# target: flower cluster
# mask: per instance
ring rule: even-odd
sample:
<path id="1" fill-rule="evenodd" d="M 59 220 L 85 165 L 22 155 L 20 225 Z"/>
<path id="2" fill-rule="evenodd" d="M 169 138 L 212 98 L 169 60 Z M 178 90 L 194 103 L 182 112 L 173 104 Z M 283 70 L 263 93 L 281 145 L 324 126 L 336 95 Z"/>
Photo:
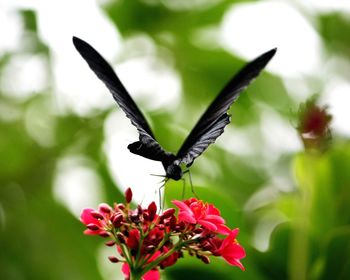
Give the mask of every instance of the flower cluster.
<path id="1" fill-rule="evenodd" d="M 112 207 L 106 204 L 100 204 L 97 211 L 90 208 L 84 209 L 81 215 L 81 220 L 86 226 L 85 234 L 113 238 L 106 242 L 106 246 L 116 246 L 118 256 L 110 256 L 109 260 L 114 263 L 123 262 L 122 271 L 127 279 L 140 279 L 149 280 L 160 279 L 159 270 L 174 265 L 178 259 L 183 256 L 183 252 L 187 251 L 191 256 L 195 256 L 207 264 L 210 262 L 209 256 L 221 256 L 230 264 L 245 270 L 239 259 L 245 258 L 245 251 L 236 239 L 238 229 L 231 230 L 225 225 L 225 221 L 220 215 L 219 210 L 212 205 L 193 198 L 183 201 L 173 200 L 174 205 L 179 209 L 177 217 L 175 214 L 176 210 L 172 208 L 164 210 L 161 214 L 157 213 L 157 205 L 153 202 L 144 210 L 140 205 L 135 209 L 130 209 L 130 203 L 132 199 L 132 192 L 129 188 L 125 193 L 126 203 L 116 204 Z"/>

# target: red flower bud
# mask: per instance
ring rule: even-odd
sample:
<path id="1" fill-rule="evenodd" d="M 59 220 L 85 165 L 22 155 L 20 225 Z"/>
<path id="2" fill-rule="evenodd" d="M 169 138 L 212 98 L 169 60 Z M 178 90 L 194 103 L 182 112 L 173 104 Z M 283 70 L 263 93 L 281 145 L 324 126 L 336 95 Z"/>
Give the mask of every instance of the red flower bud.
<path id="1" fill-rule="evenodd" d="M 196 228 L 193 232 L 197 234 L 199 234 L 203 232 L 203 228 Z"/>
<path id="2" fill-rule="evenodd" d="M 99 233 L 100 236 L 104 238 L 111 236 L 110 235 L 107 231 L 103 231 Z"/>
<path id="3" fill-rule="evenodd" d="M 165 225 L 163 224 L 159 224 L 158 227 L 160 230 L 164 230 L 165 229 Z"/>
<path id="4" fill-rule="evenodd" d="M 172 216 L 169 221 L 169 225 L 172 230 L 175 229 L 176 225 L 176 221 L 177 221 L 175 217 L 176 216 Z"/>
<path id="5" fill-rule="evenodd" d="M 115 245 L 115 241 L 113 240 L 109 240 L 111 241 L 107 241 L 105 244 L 105 245 L 110 247 Z"/>
<path id="6" fill-rule="evenodd" d="M 132 199 L 132 193 L 131 188 L 129 188 L 125 191 L 125 195 L 126 203 L 130 203 Z"/>
<path id="7" fill-rule="evenodd" d="M 138 205 L 137 209 L 137 213 L 138 215 L 142 215 L 143 214 L 143 210 L 141 206 L 142 205 Z"/>
<path id="8" fill-rule="evenodd" d="M 210 262 L 210 261 L 209 257 L 208 257 L 204 255 L 203 254 L 200 258 L 205 264 L 209 264 Z"/>
<path id="9" fill-rule="evenodd" d="M 148 213 L 147 212 L 143 212 L 143 217 L 145 221 L 150 221 L 150 217 Z"/>
<path id="10" fill-rule="evenodd" d="M 153 245 L 149 245 L 145 247 L 145 251 L 150 253 L 151 252 L 155 249 L 155 246 Z"/>
<path id="11" fill-rule="evenodd" d="M 125 209 L 125 205 L 123 203 L 119 203 L 118 205 L 117 203 L 117 207 L 121 210 L 124 210 Z"/>
<path id="12" fill-rule="evenodd" d="M 92 211 L 91 214 L 91 216 L 95 218 L 95 219 L 99 219 L 100 220 L 104 219 L 104 216 L 97 211 Z"/>
<path id="13" fill-rule="evenodd" d="M 135 223 L 139 223 L 140 221 L 140 216 L 136 213 L 132 213 L 134 214 L 130 214 L 129 217 L 131 221 Z"/>
<path id="14" fill-rule="evenodd" d="M 213 249 L 213 245 L 211 244 L 209 243 L 211 242 L 206 241 L 204 242 L 203 242 L 202 246 L 203 250 L 208 251 L 212 250 Z"/>
<path id="15" fill-rule="evenodd" d="M 119 228 L 122 224 L 123 219 L 123 215 L 121 214 L 117 214 L 113 216 L 111 220 L 113 224 L 114 227 Z"/>
<path id="16" fill-rule="evenodd" d="M 149 204 L 148 208 L 148 212 L 150 221 L 153 221 L 154 218 L 157 210 L 157 206 L 156 206 L 155 202 L 153 202 Z"/>
<path id="17" fill-rule="evenodd" d="M 87 228 L 93 231 L 96 231 L 100 229 L 96 224 L 91 223 L 87 225 Z"/>
<path id="18" fill-rule="evenodd" d="M 123 234 L 119 232 L 118 231 L 117 235 L 116 235 L 120 243 L 124 244 L 125 242 L 125 238 Z"/>
<path id="19" fill-rule="evenodd" d="M 109 256 L 108 259 L 113 263 L 118 263 L 119 261 L 119 259 L 114 256 Z"/>
<path id="20" fill-rule="evenodd" d="M 166 210 L 162 213 L 161 217 L 162 219 L 166 219 L 173 215 L 174 215 L 175 211 L 175 210 L 174 208 L 170 208 Z"/>
<path id="21" fill-rule="evenodd" d="M 111 213 L 111 209 L 110 206 L 109 206 L 106 204 L 103 204 L 99 205 L 99 210 L 104 213 L 109 214 Z"/>

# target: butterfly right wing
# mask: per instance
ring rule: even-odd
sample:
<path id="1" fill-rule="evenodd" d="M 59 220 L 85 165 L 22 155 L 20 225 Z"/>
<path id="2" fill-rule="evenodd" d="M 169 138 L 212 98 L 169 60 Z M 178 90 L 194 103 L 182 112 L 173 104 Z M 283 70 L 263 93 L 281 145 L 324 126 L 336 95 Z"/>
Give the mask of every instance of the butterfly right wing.
<path id="1" fill-rule="evenodd" d="M 107 87 L 112 94 L 113 97 L 120 107 L 131 121 L 132 124 L 137 128 L 139 135 L 139 140 L 133 143 L 128 146 L 129 150 L 133 153 L 153 160 L 162 161 L 162 162 L 167 160 L 171 154 L 165 151 L 156 140 L 145 118 L 121 82 L 112 68 L 100 54 L 91 46 L 86 42 L 76 37 L 73 37 L 73 43 L 75 47 L 88 64 L 91 69 L 97 76 Z"/>
<path id="2" fill-rule="evenodd" d="M 272 49 L 249 63 L 234 76 L 213 101 L 194 127 L 176 155 L 176 163 L 178 164 L 183 163 L 190 166 L 196 158 L 204 152 L 210 144 L 215 142 L 215 141 L 223 132 L 225 127 L 230 121 L 230 117 L 227 112 L 231 105 L 239 96 L 242 91 L 258 76 L 261 71 L 267 64 L 276 52 L 276 49 Z"/>

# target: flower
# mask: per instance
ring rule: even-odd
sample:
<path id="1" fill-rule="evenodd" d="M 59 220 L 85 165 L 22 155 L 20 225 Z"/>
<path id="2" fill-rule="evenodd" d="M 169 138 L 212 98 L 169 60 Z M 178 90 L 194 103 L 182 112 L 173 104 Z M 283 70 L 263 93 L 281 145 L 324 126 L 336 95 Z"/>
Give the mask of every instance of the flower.
<path id="1" fill-rule="evenodd" d="M 238 266 L 241 270 L 246 270 L 240 261 L 240 259 L 244 258 L 246 255 L 244 248 L 237 242 L 236 237 L 238 235 L 239 229 L 237 228 L 232 230 L 228 236 L 223 240 L 217 238 L 213 240 L 212 241 L 212 242 L 216 248 L 213 250 L 213 254 L 217 256 L 221 256 L 230 264 L 234 266 Z"/>
<path id="2" fill-rule="evenodd" d="M 205 203 L 202 201 L 195 198 L 191 198 L 184 201 L 174 200 L 171 202 L 179 208 L 179 221 L 181 221 L 192 224 L 199 224 L 208 230 L 227 235 L 230 233 L 230 229 L 225 225 L 225 221 L 220 215 L 220 211 L 211 204 Z"/>
<path id="3" fill-rule="evenodd" d="M 123 262 L 122 271 L 126 279 L 160 280 L 160 269 L 164 269 L 175 264 L 179 258 L 183 256 L 183 251 L 188 251 L 190 255 L 195 256 L 206 264 L 210 263 L 210 256 L 222 256 L 229 264 L 237 266 L 244 270 L 243 266 L 240 261 L 245 255 L 244 249 L 236 240 L 238 229 L 231 230 L 225 225 L 225 221 L 220 215 L 219 210 L 210 204 L 194 198 L 182 201 L 174 200 L 173 202 L 179 209 L 177 217 L 175 208 L 165 209 L 161 214 L 157 212 L 156 204 L 152 202 L 147 208 L 143 208 L 139 204 L 136 209 L 130 209 L 130 202 L 132 198 L 132 192 L 129 188 L 125 193 L 125 203 L 115 203 L 113 207 L 103 203 L 99 205 L 98 210 L 87 208 L 82 211 L 81 220 L 86 226 L 85 234 L 96 235 L 113 238 L 104 245 L 116 248 L 118 256 L 108 256 L 111 263 Z M 224 239 L 218 236 L 220 234 L 228 235 Z"/>
<path id="4" fill-rule="evenodd" d="M 108 230 L 108 220 L 110 215 L 105 211 L 110 207 L 107 204 L 108 208 L 106 208 L 106 204 L 100 204 L 99 206 L 99 210 L 97 211 L 91 208 L 85 208 L 82 212 L 80 218 L 81 222 L 85 224 L 87 228 L 84 232 L 84 234 L 91 235 L 105 235 Z"/>

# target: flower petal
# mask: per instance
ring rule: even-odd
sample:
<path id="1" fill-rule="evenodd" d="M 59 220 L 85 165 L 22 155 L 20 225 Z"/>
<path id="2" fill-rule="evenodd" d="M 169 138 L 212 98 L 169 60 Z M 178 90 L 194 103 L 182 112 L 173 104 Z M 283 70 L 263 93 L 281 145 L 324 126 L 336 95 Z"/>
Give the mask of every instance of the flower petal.
<path id="1" fill-rule="evenodd" d="M 180 210 L 187 212 L 192 213 L 192 211 L 190 207 L 183 202 L 178 200 L 173 200 L 172 203 L 177 206 Z"/>
<path id="2" fill-rule="evenodd" d="M 160 274 L 158 270 L 151 270 L 147 272 L 142 278 L 144 280 L 159 280 L 160 278 Z"/>
<path id="3" fill-rule="evenodd" d="M 125 278 L 129 278 L 130 274 L 130 268 L 128 264 L 126 263 L 125 262 L 122 266 L 122 270 L 121 268 L 123 275 L 124 273 Z"/>
<path id="4" fill-rule="evenodd" d="M 224 257 L 225 254 L 225 256 L 230 258 L 241 259 L 245 257 L 246 255 L 244 248 L 239 244 L 237 243 L 233 243 L 235 244 L 231 244 L 231 246 L 228 246 L 221 252 Z"/>
<path id="5" fill-rule="evenodd" d="M 222 244 L 221 247 L 221 249 L 225 247 L 229 246 L 233 243 L 235 239 L 238 234 L 239 230 L 238 228 L 234 229 L 233 229 L 225 239 Z"/>
<path id="6" fill-rule="evenodd" d="M 96 223 L 98 220 L 94 218 L 91 214 L 92 210 L 93 211 L 95 210 L 91 208 L 87 208 L 83 209 L 81 214 L 80 217 L 80 221 L 86 225 L 91 223 L 96 224 Z"/>
<path id="7" fill-rule="evenodd" d="M 200 219 L 199 221 L 198 219 L 197 223 L 201 225 L 207 229 L 212 231 L 216 231 L 217 230 L 217 226 L 214 224 L 210 222 L 203 220 Z"/>
<path id="8" fill-rule="evenodd" d="M 216 208 L 211 204 L 208 205 L 207 214 L 211 215 L 215 215 L 219 216 L 221 215 L 219 210 Z"/>
<path id="9" fill-rule="evenodd" d="M 215 215 L 206 215 L 205 219 L 208 220 L 209 220 L 214 223 L 218 223 L 223 224 L 225 223 L 225 221 L 222 217 Z"/>
<path id="10" fill-rule="evenodd" d="M 181 212 L 178 214 L 178 218 L 180 222 L 181 221 L 187 222 L 192 224 L 196 224 L 196 219 L 190 214 L 186 212 Z"/>
<path id="11" fill-rule="evenodd" d="M 230 264 L 234 266 L 238 266 L 240 269 L 244 271 L 245 269 L 241 262 L 240 263 L 239 259 L 232 258 L 224 256 L 222 257 Z"/>
<path id="12" fill-rule="evenodd" d="M 220 224 L 215 226 L 217 226 L 217 232 L 224 235 L 228 235 L 232 232 L 231 231 L 226 225 Z"/>

